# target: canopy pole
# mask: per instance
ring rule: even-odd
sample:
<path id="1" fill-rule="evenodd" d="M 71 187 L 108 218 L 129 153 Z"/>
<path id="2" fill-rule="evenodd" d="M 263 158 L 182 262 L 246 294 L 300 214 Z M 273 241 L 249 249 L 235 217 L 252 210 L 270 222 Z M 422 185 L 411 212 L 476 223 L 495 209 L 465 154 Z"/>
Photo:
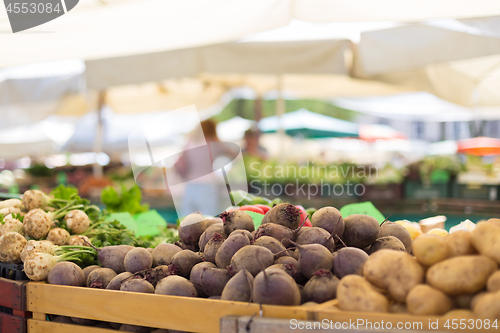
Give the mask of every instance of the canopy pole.
<path id="1" fill-rule="evenodd" d="M 280 162 L 284 162 L 285 158 L 285 134 L 282 117 L 285 112 L 285 102 L 283 98 L 283 75 L 278 73 L 277 78 L 277 90 L 278 96 L 276 100 L 276 114 L 278 122 L 278 127 L 277 134 L 278 132 L 279 152 L 279 158 Z"/>
<path id="2" fill-rule="evenodd" d="M 97 178 L 103 178 L 103 167 L 97 161 L 97 154 L 102 152 L 103 128 L 103 121 L 102 112 L 104 107 L 105 101 L 105 91 L 103 90 L 99 92 L 97 110 L 97 121 L 96 136 L 94 142 L 93 150 L 95 154 L 96 160 L 93 166 L 93 176 Z"/>

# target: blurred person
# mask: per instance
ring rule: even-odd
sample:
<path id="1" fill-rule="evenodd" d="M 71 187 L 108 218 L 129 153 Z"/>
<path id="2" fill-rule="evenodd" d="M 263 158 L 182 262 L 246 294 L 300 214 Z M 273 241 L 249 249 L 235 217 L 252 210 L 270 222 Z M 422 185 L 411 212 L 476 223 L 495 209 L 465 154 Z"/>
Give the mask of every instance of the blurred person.
<path id="1" fill-rule="evenodd" d="M 244 135 L 245 147 L 242 151 L 244 155 L 248 155 L 250 156 L 257 157 L 264 160 L 268 159 L 269 156 L 267 150 L 259 144 L 260 132 L 256 129 L 251 129 L 246 130 Z"/>
<path id="2" fill-rule="evenodd" d="M 184 196 L 182 202 L 181 215 L 185 216 L 194 212 L 200 211 L 205 215 L 217 215 L 226 207 L 219 207 L 221 195 L 224 195 L 225 185 L 222 189 L 220 185 L 223 182 L 217 174 L 213 172 L 213 163 L 215 159 L 228 153 L 218 145 L 210 147 L 210 143 L 215 143 L 220 142 L 216 130 L 216 123 L 212 120 L 206 120 L 201 122 L 202 133 L 196 131 L 191 135 L 185 148 L 175 166 L 178 173 L 185 181 L 186 185 Z M 207 150 L 211 160 L 207 162 Z"/>

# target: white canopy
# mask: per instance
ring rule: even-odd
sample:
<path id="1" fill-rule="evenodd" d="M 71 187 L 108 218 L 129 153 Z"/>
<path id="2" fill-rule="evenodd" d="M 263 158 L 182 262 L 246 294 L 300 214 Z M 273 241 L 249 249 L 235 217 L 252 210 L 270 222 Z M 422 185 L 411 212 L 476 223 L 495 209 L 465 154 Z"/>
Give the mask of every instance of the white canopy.
<path id="1" fill-rule="evenodd" d="M 358 48 L 355 70 L 356 76 L 427 91 L 443 99 L 465 106 L 500 106 L 500 16 L 478 20 L 448 21 L 432 22 L 426 25 L 411 25 L 363 33 Z"/>
<path id="2" fill-rule="evenodd" d="M 500 3 L 495 0 L 350 0 L 192 0 L 188 1 L 168 0 L 82 0 L 74 9 L 59 18 L 24 32 L 13 34 L 0 34 L 0 43 L 3 49 L 9 51 L 0 53 L 0 67 L 42 61 L 76 58 L 82 58 L 86 60 L 157 52 L 238 40 L 247 34 L 286 25 L 294 18 L 306 21 L 323 22 L 375 21 L 394 20 L 412 22 L 435 18 L 449 17 L 454 18 L 470 18 L 500 15 Z M 10 27 L 5 12 L 0 10 L 0 31 L 9 31 Z"/>
<path id="3" fill-rule="evenodd" d="M 500 107 L 478 107 L 473 109 L 461 106 L 441 99 L 431 94 L 424 92 L 408 93 L 389 96 L 346 98 L 337 98 L 333 100 L 334 104 L 340 107 L 385 118 L 407 121 L 434 122 L 450 122 L 480 120 L 500 120 Z"/>

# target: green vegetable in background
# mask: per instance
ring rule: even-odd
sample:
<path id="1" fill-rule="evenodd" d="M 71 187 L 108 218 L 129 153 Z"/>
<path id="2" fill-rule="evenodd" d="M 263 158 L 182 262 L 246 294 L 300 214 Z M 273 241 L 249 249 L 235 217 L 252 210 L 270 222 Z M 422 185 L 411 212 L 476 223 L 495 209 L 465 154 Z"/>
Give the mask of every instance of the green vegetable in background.
<path id="1" fill-rule="evenodd" d="M 102 191 L 101 198 L 102 202 L 106 205 L 106 210 L 111 213 L 116 212 L 128 212 L 133 215 L 149 210 L 149 205 L 145 204 L 143 205 L 141 204 L 142 196 L 140 189 L 136 184 L 128 190 L 122 184 L 120 194 L 112 187 L 107 187 Z"/>

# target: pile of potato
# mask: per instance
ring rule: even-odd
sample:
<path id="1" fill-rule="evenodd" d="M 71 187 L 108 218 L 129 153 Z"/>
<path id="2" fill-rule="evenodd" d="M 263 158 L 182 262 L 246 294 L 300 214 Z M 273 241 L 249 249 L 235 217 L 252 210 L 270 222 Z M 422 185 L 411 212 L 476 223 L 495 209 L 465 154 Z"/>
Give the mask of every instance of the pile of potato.
<path id="1" fill-rule="evenodd" d="M 390 249 L 383 249 L 372 253 L 366 262 L 360 275 L 347 275 L 340 280 L 337 291 L 339 309 L 353 311 L 404 313 L 416 315 L 444 315 L 462 318 L 481 318 L 500 319 L 500 271 L 497 266 L 500 262 L 500 219 L 491 219 L 487 221 L 479 223 L 473 231 L 461 230 L 442 236 L 434 234 L 422 234 L 412 241 L 412 253 Z"/>

